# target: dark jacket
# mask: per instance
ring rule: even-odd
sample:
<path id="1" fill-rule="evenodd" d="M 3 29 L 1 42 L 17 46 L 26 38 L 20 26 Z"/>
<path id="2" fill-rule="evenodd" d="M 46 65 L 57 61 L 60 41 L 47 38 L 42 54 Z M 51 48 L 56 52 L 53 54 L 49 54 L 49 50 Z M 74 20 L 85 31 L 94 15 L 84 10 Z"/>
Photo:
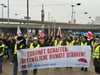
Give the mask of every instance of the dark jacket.
<path id="1" fill-rule="evenodd" d="M 26 48 L 26 44 L 17 44 L 17 50 L 24 49 Z M 14 54 L 13 58 L 13 62 L 16 62 L 17 64 L 17 54 Z M 22 48 L 19 47 L 22 45 Z"/>

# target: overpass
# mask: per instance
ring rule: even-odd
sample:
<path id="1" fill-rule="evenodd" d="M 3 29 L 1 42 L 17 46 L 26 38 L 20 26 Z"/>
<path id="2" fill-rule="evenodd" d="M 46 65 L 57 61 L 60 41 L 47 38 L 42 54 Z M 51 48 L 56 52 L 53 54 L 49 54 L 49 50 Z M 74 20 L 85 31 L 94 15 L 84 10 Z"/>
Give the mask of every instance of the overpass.
<path id="1" fill-rule="evenodd" d="M 100 32 L 100 25 L 90 24 L 71 24 L 58 22 L 53 23 L 55 22 L 44 22 L 44 28 L 47 32 L 48 29 L 53 30 L 55 26 L 55 30 L 57 30 L 59 26 L 60 26 L 63 31 L 66 31 L 71 30 L 75 32 L 82 31 L 82 32 L 86 31 L 86 32 L 90 30 L 91 31 L 96 32 Z M 6 28 L 11 29 L 12 28 L 13 29 L 17 28 L 18 25 L 23 29 L 25 30 L 28 26 L 29 29 L 38 29 L 36 30 L 41 29 L 43 28 L 42 22 L 41 24 L 41 21 L 35 21 L 31 20 L 29 21 L 29 25 L 27 25 L 27 21 L 26 20 L 14 19 L 10 19 L 10 24 L 7 24 L 7 19 L 3 19 L 3 23 L 4 24 L 0 23 L 0 28 L 4 28 L 2 29 Z M 0 22 L 2 22 L 2 20 L 0 17 Z"/>

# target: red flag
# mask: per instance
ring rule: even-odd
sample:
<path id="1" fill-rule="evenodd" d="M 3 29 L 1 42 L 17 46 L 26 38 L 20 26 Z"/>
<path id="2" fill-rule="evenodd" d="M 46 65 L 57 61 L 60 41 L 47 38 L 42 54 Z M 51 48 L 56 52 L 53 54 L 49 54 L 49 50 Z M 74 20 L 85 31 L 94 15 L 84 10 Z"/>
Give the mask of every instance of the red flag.
<path id="1" fill-rule="evenodd" d="M 88 32 L 87 35 L 88 40 L 91 40 L 93 36 L 94 35 L 90 32 Z"/>
<path id="2" fill-rule="evenodd" d="M 19 24 L 17 30 L 17 35 L 20 36 L 22 35 L 20 34 L 22 34 L 20 29 L 19 26 Z"/>
<path id="3" fill-rule="evenodd" d="M 31 33 L 28 33 L 28 36 L 31 37 Z"/>
<path id="4" fill-rule="evenodd" d="M 57 35 L 58 36 L 62 37 L 61 30 L 61 28 L 59 27 Z"/>
<path id="5" fill-rule="evenodd" d="M 40 31 L 39 35 L 40 37 L 44 37 L 44 34 Z"/>
<path id="6" fill-rule="evenodd" d="M 51 36 L 53 36 L 53 32 L 52 31 Z"/>

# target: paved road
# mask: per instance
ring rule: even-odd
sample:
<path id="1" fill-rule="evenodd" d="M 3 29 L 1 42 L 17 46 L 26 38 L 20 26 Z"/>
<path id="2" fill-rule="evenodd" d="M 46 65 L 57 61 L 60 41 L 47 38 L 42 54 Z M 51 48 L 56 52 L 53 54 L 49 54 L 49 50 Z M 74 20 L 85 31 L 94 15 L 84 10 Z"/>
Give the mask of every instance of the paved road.
<path id="1" fill-rule="evenodd" d="M 92 61 L 92 60 L 91 58 L 91 63 L 89 69 L 88 67 L 88 72 L 80 71 L 80 68 L 71 68 L 73 69 L 67 68 L 58 68 L 57 70 L 57 68 L 43 69 L 39 69 L 37 75 L 100 75 L 100 74 L 96 74 L 94 71 L 94 67 Z M 8 62 L 3 62 L 3 73 L 1 74 L 0 75 L 13 75 L 13 64 L 11 64 Z M 32 72 L 32 70 L 28 71 L 28 74 L 26 75 L 33 75 Z M 17 75 L 21 75 L 21 73 L 19 70 Z"/>

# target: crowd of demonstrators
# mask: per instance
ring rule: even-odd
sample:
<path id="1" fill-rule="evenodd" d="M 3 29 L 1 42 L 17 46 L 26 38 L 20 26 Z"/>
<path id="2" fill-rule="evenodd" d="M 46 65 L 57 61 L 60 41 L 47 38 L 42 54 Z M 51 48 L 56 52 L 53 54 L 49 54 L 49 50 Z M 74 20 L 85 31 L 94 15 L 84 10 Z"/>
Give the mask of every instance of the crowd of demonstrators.
<path id="1" fill-rule="evenodd" d="M 41 47 L 54 46 L 74 46 L 79 45 L 81 46 L 86 45 L 90 45 L 92 50 L 94 61 L 94 62 L 99 59 L 100 59 L 100 37 L 98 36 L 93 36 L 93 37 L 90 41 L 89 39 L 88 41 L 86 36 L 80 36 L 82 35 L 77 36 L 69 35 L 65 37 L 57 36 L 56 37 L 52 36 L 45 35 L 44 37 L 39 37 L 34 35 L 34 36 L 29 37 L 27 41 L 27 36 L 12 36 L 14 37 L 10 36 L 12 37 L 3 36 L 3 38 L 0 38 L 0 73 L 2 73 L 2 65 L 3 57 L 5 56 L 9 56 L 6 58 L 8 58 L 7 60 L 11 63 L 9 64 L 13 63 L 13 75 L 17 75 L 17 65 L 18 67 L 17 58 L 17 53 L 16 51 L 21 49 L 30 48 L 37 48 Z M 98 66 L 97 67 L 94 63 L 95 69 L 95 71 L 99 73 L 100 71 L 100 65 Z M 82 66 L 81 71 L 88 71 L 87 67 L 83 67 Z M 37 69 L 34 69 L 33 72 L 34 75 L 37 73 Z M 22 71 L 22 75 L 26 75 L 27 71 Z M 97 54 L 98 56 L 98 57 L 96 56 Z M 99 54 L 96 53 L 98 52 Z M 72 68 L 71 66 L 70 68 Z"/>

